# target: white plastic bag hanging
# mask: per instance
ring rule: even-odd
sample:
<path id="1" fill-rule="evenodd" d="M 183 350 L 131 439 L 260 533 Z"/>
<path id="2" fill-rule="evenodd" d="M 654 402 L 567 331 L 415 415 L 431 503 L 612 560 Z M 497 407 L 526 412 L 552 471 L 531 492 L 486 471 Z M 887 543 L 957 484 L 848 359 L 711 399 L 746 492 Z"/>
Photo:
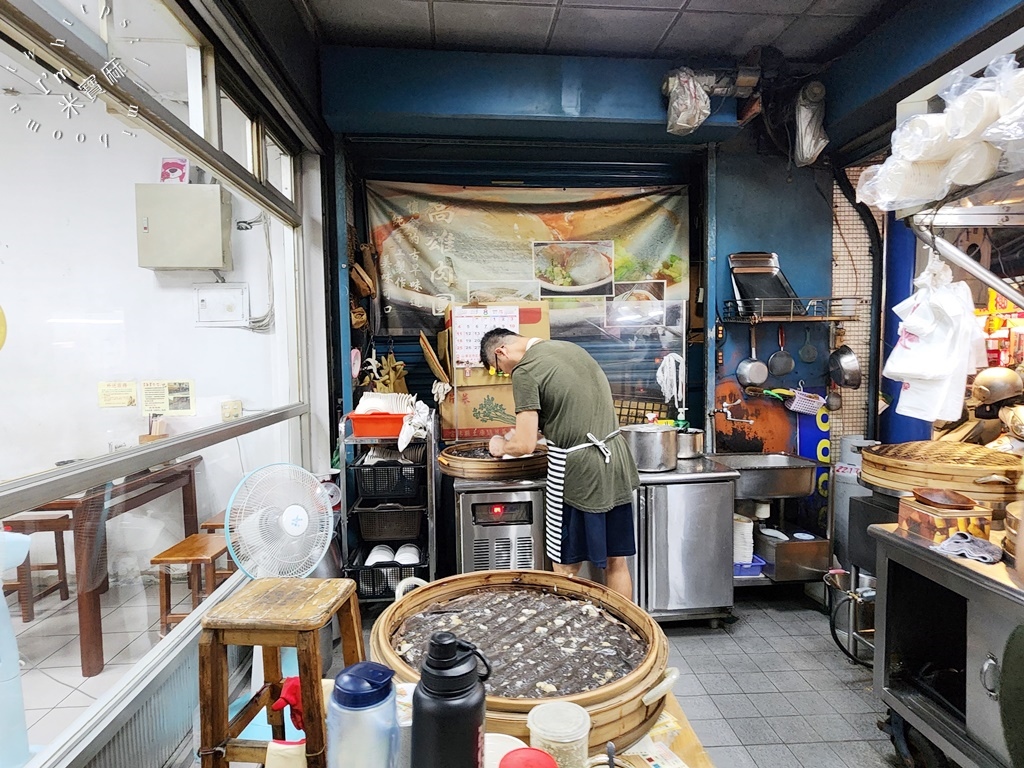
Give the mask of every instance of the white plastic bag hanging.
<path id="1" fill-rule="evenodd" d="M 813 81 L 802 88 L 797 98 L 795 108 L 796 138 L 794 150 L 794 163 L 801 167 L 813 164 L 830 140 L 823 127 L 825 112 L 825 88 L 819 81 Z"/>
<path id="2" fill-rule="evenodd" d="M 664 80 L 662 88 L 663 92 L 668 98 L 668 108 L 667 131 L 675 135 L 686 136 L 696 130 L 710 115 L 710 97 L 697 81 L 693 71 L 687 68 L 681 68 L 669 73 Z"/>
<path id="3" fill-rule="evenodd" d="M 945 292 L 952 281 L 952 273 L 948 265 L 933 257 L 924 270 L 914 281 L 916 292 L 892 308 L 901 321 L 898 328 L 898 339 L 883 368 L 883 376 L 896 381 L 941 379 L 949 375 L 954 366 L 948 352 L 956 329 Z"/>

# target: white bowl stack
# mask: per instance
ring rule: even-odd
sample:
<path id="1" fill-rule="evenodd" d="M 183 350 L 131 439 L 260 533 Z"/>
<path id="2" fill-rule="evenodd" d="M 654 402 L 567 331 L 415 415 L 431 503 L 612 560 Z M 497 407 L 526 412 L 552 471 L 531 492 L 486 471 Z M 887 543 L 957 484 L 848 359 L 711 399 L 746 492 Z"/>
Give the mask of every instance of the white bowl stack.
<path id="1" fill-rule="evenodd" d="M 734 515 L 733 563 L 748 564 L 753 561 L 754 547 L 754 530 L 753 519 L 740 515 Z"/>

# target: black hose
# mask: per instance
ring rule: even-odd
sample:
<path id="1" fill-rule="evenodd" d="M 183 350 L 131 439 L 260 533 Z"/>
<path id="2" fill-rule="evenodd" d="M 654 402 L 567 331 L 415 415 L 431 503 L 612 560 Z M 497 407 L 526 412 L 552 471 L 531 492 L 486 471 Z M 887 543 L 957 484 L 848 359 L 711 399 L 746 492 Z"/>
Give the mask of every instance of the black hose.
<path id="1" fill-rule="evenodd" d="M 846 199 L 858 214 L 867 232 L 869 240 L 869 254 L 872 266 L 871 281 L 871 309 L 869 333 L 869 354 L 867 384 L 867 409 L 866 438 L 871 439 L 878 439 L 878 403 L 880 384 L 882 293 L 883 273 L 884 269 L 883 256 L 884 252 L 881 233 L 869 207 L 862 203 L 857 202 L 855 192 L 843 168 L 839 166 L 838 159 L 834 155 L 831 159 L 831 167 L 834 179 Z"/>
<path id="2" fill-rule="evenodd" d="M 829 625 L 831 635 L 835 643 L 846 656 L 854 662 L 870 669 L 873 669 L 873 663 L 861 659 L 849 651 L 843 643 L 839 639 L 836 628 L 836 620 L 839 610 L 852 599 L 848 594 L 836 603 L 830 617 Z M 847 629 L 848 633 L 852 634 L 854 630 L 852 626 Z"/>

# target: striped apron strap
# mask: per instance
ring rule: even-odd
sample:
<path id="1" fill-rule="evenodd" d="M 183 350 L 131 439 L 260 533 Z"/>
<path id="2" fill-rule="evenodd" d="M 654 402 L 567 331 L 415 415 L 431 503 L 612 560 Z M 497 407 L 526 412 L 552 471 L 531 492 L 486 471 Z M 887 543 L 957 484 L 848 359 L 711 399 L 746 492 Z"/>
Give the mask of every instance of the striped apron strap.
<path id="1" fill-rule="evenodd" d="M 545 496 L 545 541 L 547 556 L 555 563 L 562 563 L 562 523 L 565 469 L 567 457 L 569 453 L 589 447 L 597 447 L 603 455 L 606 464 L 610 463 L 611 453 L 605 442 L 620 433 L 616 430 L 602 440 L 597 439 L 591 432 L 587 434 L 588 442 L 564 449 L 548 443 L 546 487 Z"/>

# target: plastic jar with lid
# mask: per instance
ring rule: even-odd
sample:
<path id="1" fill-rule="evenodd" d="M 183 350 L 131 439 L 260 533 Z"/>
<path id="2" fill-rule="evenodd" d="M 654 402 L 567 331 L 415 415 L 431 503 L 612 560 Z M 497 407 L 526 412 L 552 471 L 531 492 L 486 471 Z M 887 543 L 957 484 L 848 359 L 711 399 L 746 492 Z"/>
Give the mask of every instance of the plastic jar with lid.
<path id="1" fill-rule="evenodd" d="M 530 733 L 530 746 L 548 752 L 555 760 L 559 768 L 585 768 L 588 755 L 589 734 L 591 726 L 590 716 L 584 708 L 576 704 L 568 702 L 550 702 L 536 705 L 527 716 L 527 723 Z"/>

